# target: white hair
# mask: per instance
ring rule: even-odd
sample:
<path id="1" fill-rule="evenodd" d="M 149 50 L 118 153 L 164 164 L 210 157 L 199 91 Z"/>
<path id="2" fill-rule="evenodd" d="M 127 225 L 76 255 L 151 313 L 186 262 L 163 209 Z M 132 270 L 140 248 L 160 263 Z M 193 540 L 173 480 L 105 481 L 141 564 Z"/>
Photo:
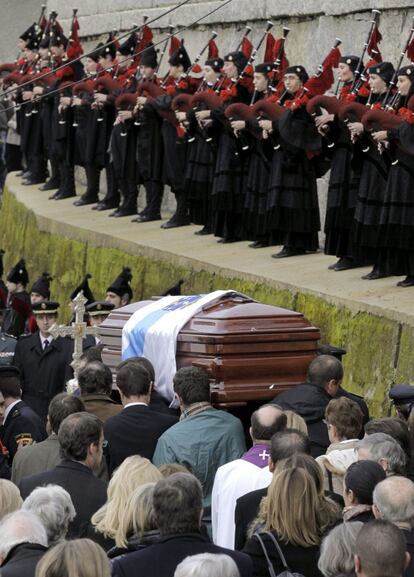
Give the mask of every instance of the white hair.
<path id="1" fill-rule="evenodd" d="M 45 528 L 47 533 L 49 545 L 55 544 L 65 538 L 68 528 L 70 522 L 75 518 L 76 512 L 69 494 L 63 487 L 51 484 L 44 487 L 39 487 L 33 490 L 31 494 L 26 498 L 21 508 L 31 511 L 39 517 Z"/>
<path id="2" fill-rule="evenodd" d="M 352 574 L 354 570 L 354 559 L 355 547 L 359 531 L 363 528 L 363 523 L 357 521 L 349 523 L 342 523 L 331 530 L 327 536 L 322 541 L 318 567 L 324 577 L 334 577 L 340 574 Z"/>
<path id="3" fill-rule="evenodd" d="M 220 574 L 220 577 L 241 577 L 235 561 L 230 556 L 223 554 L 204 553 L 186 557 L 177 567 L 173 577 L 216 577 Z"/>
<path id="4" fill-rule="evenodd" d="M 387 475 L 392 474 L 405 474 L 406 458 L 404 451 L 395 439 L 388 434 L 379 432 L 370 435 L 366 435 L 362 440 L 358 441 L 357 450 L 364 449 L 368 451 L 369 455 L 369 459 L 378 462 L 381 460 L 385 460 L 388 465 Z"/>
<path id="5" fill-rule="evenodd" d="M 47 547 L 48 543 L 47 534 L 45 529 L 38 516 L 30 511 L 18 510 L 4 517 L 0 525 L 0 559 L 4 560 L 12 548 L 22 543 L 33 543 L 42 545 Z"/>
<path id="6" fill-rule="evenodd" d="M 373 493 L 373 502 L 380 514 L 382 518 L 395 524 L 408 522 L 414 528 L 414 483 L 407 478 L 400 476 L 391 476 L 377 484 Z"/>

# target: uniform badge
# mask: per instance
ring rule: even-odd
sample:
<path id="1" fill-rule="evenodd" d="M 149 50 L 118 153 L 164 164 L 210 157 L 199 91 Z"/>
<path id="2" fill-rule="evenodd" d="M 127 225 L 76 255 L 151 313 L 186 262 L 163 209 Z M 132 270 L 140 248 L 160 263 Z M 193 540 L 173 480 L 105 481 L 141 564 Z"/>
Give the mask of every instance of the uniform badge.
<path id="1" fill-rule="evenodd" d="M 15 437 L 15 441 L 19 448 L 27 446 L 33 444 L 33 439 L 30 433 L 21 433 Z"/>

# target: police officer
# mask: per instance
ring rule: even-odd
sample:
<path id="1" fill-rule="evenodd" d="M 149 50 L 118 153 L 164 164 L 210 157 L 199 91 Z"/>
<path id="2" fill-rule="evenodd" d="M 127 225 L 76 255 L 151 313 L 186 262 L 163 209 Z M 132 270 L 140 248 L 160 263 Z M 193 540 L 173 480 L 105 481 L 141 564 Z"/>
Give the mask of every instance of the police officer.
<path id="1" fill-rule="evenodd" d="M 46 429 L 40 417 L 28 406 L 21 399 L 20 374 L 19 368 L 12 366 L 0 366 L 0 423 L 2 423 L 0 435 L 0 441 L 6 448 L 8 452 L 8 460 L 10 465 L 19 447 L 42 441 L 47 437 Z"/>
<path id="2" fill-rule="evenodd" d="M 414 408 L 414 386 L 406 384 L 397 384 L 390 389 L 389 394 L 390 399 L 393 401 L 398 417 L 402 418 L 404 420 L 409 420 L 411 412 Z"/>
<path id="3" fill-rule="evenodd" d="M 67 380 L 71 378 L 73 373 L 70 365 L 73 353 L 73 344 L 71 339 L 62 337 L 53 338 L 49 330 L 57 322 L 59 303 L 51 301 L 43 301 L 33 305 L 33 310 L 39 330 L 35 334 L 21 337 L 17 343 L 14 362 L 21 372 L 21 382 L 23 394 L 23 399 L 46 423 L 49 402 L 55 395 L 63 391 Z"/>

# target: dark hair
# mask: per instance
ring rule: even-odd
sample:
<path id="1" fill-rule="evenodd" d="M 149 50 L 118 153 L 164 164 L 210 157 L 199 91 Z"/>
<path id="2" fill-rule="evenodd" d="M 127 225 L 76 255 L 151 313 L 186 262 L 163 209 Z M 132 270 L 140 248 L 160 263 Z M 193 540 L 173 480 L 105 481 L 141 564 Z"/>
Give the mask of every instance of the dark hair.
<path id="1" fill-rule="evenodd" d="M 357 438 L 361 431 L 363 423 L 363 414 L 358 404 L 354 401 L 346 397 L 339 397 L 339 398 L 331 400 L 328 404 L 325 411 L 325 418 L 328 423 L 335 426 L 340 439 L 352 439 Z"/>
<path id="2" fill-rule="evenodd" d="M 276 406 L 271 404 L 264 405 L 252 413 L 251 418 L 252 437 L 256 440 L 261 440 L 270 441 L 273 435 L 281 431 L 286 428 L 287 418 L 283 411 Z M 274 408 L 274 416 L 272 421 L 263 424 L 260 419 L 261 410 L 265 407 L 270 407 Z"/>
<path id="3" fill-rule="evenodd" d="M 343 377 L 343 367 L 340 361 L 332 355 L 318 355 L 311 363 L 308 369 L 307 378 L 308 382 L 324 388 L 330 380 L 334 380 L 339 383 Z"/>
<path id="4" fill-rule="evenodd" d="M 126 397 L 139 396 L 143 396 L 148 394 L 150 390 L 151 380 L 148 371 L 141 365 L 131 362 L 126 361 L 117 367 L 116 376 L 116 382 L 119 389 Z"/>
<path id="5" fill-rule="evenodd" d="M 197 478 L 189 473 L 175 473 L 157 482 L 154 491 L 153 504 L 155 517 L 157 526 L 162 534 L 171 533 L 184 533 L 197 532 L 199 528 L 203 494 L 201 485 Z"/>
<path id="6" fill-rule="evenodd" d="M 58 393 L 50 402 L 48 410 L 48 416 L 50 425 L 53 432 L 57 435 L 61 422 L 68 416 L 74 413 L 85 411 L 84 404 L 80 398 L 66 393 Z"/>
<path id="7" fill-rule="evenodd" d="M 21 397 L 21 388 L 20 381 L 18 377 L 8 377 L 0 379 L 0 392 L 4 398 L 16 398 L 16 399 Z"/>
<path id="8" fill-rule="evenodd" d="M 311 449 L 309 437 L 304 433 L 297 429 L 286 429 L 275 434 L 271 439 L 271 445 L 270 452 L 273 463 L 277 463 L 279 461 L 293 456 L 299 454 L 305 454 L 310 455 Z"/>
<path id="9" fill-rule="evenodd" d="M 406 559 L 406 540 L 402 531 L 391 522 L 383 520 L 376 520 L 365 523 L 358 534 L 358 538 L 356 542 L 355 553 L 359 559 L 362 569 L 367 577 L 400 577 L 404 574 Z"/>
<path id="10" fill-rule="evenodd" d="M 98 361 L 88 363 L 83 369 L 81 369 L 78 375 L 78 383 L 81 390 L 81 394 L 100 393 L 110 395 L 112 390 L 112 374 L 110 368 Z"/>
<path id="11" fill-rule="evenodd" d="M 94 346 L 87 349 L 82 353 L 81 358 L 82 361 L 86 361 L 88 363 L 96 361 L 102 362 L 102 351 L 104 346 L 103 344 L 99 344 L 99 345 Z"/>
<path id="12" fill-rule="evenodd" d="M 409 459 L 411 456 L 411 448 L 410 435 L 407 423 L 402 419 L 395 417 L 383 417 L 385 418 L 374 419 L 368 422 L 365 426 L 365 433 L 369 435 L 380 432 L 385 433 L 392 437 L 401 447 Z"/>
<path id="13" fill-rule="evenodd" d="M 375 486 L 386 478 L 386 475 L 384 469 L 377 462 L 369 460 L 361 460 L 351 464 L 348 468 L 344 479 L 344 483 L 346 490 L 352 490 L 355 497 L 359 504 L 373 505 L 373 493 Z"/>
<path id="14" fill-rule="evenodd" d="M 203 369 L 196 367 L 189 366 L 181 368 L 177 371 L 174 377 L 173 382 L 175 392 L 186 406 L 199 402 L 210 402 L 210 385 L 208 372 Z"/>
<path id="15" fill-rule="evenodd" d="M 127 364 L 134 363 L 145 368 L 149 374 L 151 381 L 151 382 L 155 382 L 155 372 L 154 368 L 152 364 L 147 358 L 143 357 L 131 357 L 123 361 L 118 365 L 118 369 L 126 365 Z"/>
<path id="16" fill-rule="evenodd" d="M 96 416 L 86 412 L 79 412 L 68 416 L 61 423 L 58 433 L 58 438 L 60 446 L 60 454 L 62 459 L 66 459 L 80 461 L 84 461 L 87 456 L 88 447 L 92 444 L 98 444 L 100 439 L 103 428 L 102 421 Z"/>

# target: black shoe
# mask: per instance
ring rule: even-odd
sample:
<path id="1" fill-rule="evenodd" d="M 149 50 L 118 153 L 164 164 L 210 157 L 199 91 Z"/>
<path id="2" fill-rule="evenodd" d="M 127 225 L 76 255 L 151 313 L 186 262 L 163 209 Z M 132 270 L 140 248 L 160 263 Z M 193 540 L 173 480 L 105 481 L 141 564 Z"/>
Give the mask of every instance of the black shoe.
<path id="1" fill-rule="evenodd" d="M 343 258 L 341 257 L 334 263 L 328 266 L 328 270 L 335 270 L 336 267 L 342 263 Z"/>
<path id="2" fill-rule="evenodd" d="M 42 183 L 45 181 L 41 179 L 33 179 L 29 178 L 22 181 L 22 185 L 29 186 L 37 185 Z"/>
<path id="3" fill-rule="evenodd" d="M 414 286 L 414 276 L 407 276 L 405 279 L 397 283 L 397 286 L 405 288 Z"/>
<path id="4" fill-rule="evenodd" d="M 59 196 L 61 194 L 58 188 L 55 193 L 48 197 L 50 201 L 51 200 L 56 200 L 57 196 Z"/>
<path id="5" fill-rule="evenodd" d="M 374 266 L 373 270 L 365 275 L 364 274 L 361 278 L 365 280 L 375 280 L 387 277 L 388 275 L 381 273 L 379 269 L 375 267 Z"/>
<path id="6" fill-rule="evenodd" d="M 223 244 L 228 244 L 238 242 L 238 239 L 236 238 L 224 238 L 220 239 L 216 242 Z"/>
<path id="7" fill-rule="evenodd" d="M 73 203 L 75 207 L 76 206 L 83 206 L 96 203 L 98 199 L 96 197 L 94 198 L 86 197 L 82 196 L 81 198 Z"/>
<path id="8" fill-rule="evenodd" d="M 50 180 L 46 182 L 39 187 L 39 190 L 44 191 L 48 191 L 58 189 L 60 185 L 60 182 L 57 180 Z"/>
<path id="9" fill-rule="evenodd" d="M 212 232 L 208 226 L 204 226 L 201 230 L 194 232 L 195 235 L 199 235 L 200 236 L 212 234 Z"/>
<path id="10" fill-rule="evenodd" d="M 247 246 L 249 246 L 249 248 L 253 248 L 255 249 L 267 247 L 269 246 L 269 243 L 266 241 L 261 241 L 257 240 Z"/>
<path id="11" fill-rule="evenodd" d="M 337 271 L 342 271 L 352 269 L 361 266 L 361 264 L 353 259 L 348 257 L 344 257 L 340 259 L 340 260 L 335 266 L 333 270 L 339 272 Z"/>
<path id="12" fill-rule="evenodd" d="M 61 192 L 54 197 L 55 200 L 60 200 L 76 197 L 76 193 L 74 192 Z"/>
<path id="13" fill-rule="evenodd" d="M 92 207 L 92 210 L 103 211 L 107 210 L 116 209 L 118 208 L 118 204 L 106 201 L 100 201 L 96 206 Z"/>
<path id="14" fill-rule="evenodd" d="M 134 215 L 136 215 L 136 208 L 121 207 L 119 208 L 109 215 L 111 217 L 115 217 L 116 218 L 129 216 Z"/>
<path id="15" fill-rule="evenodd" d="M 289 247 L 284 246 L 282 250 L 278 253 L 271 255 L 272 257 L 277 259 L 290 257 L 293 256 L 297 256 L 306 254 L 306 251 L 302 249 L 297 249 Z"/>
<path id="16" fill-rule="evenodd" d="M 189 225 L 190 221 L 188 217 L 179 217 L 175 218 L 173 217 L 168 221 L 166 222 L 161 225 L 161 228 L 166 229 L 175 228 Z"/>
<path id="17" fill-rule="evenodd" d="M 130 221 L 132 222 L 139 223 L 156 221 L 161 220 L 161 216 L 160 215 L 156 215 L 154 216 L 138 214 L 138 216 L 137 216 Z"/>
<path id="18" fill-rule="evenodd" d="M 27 179 L 31 178 L 31 175 L 30 171 L 24 171 L 21 175 L 22 178 L 27 180 Z"/>

